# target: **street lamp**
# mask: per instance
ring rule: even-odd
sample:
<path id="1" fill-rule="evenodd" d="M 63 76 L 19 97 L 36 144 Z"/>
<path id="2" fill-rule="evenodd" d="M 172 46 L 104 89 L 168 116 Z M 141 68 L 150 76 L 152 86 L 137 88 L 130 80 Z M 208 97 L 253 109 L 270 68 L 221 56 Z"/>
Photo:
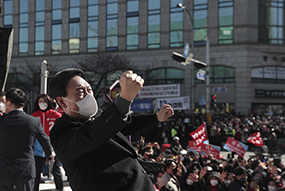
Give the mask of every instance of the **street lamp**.
<path id="1" fill-rule="evenodd" d="M 190 68 L 191 72 L 191 102 L 192 118 L 192 122 L 194 126 L 195 119 L 195 115 L 194 117 L 195 110 L 194 112 L 195 108 L 194 95 L 194 69 L 193 60 L 191 65 L 190 63 L 191 70 Z M 194 31 L 193 18 L 190 12 L 186 7 L 181 4 L 183 3 L 178 3 L 176 7 L 181 9 L 186 10 L 187 13 L 190 19 L 190 22 L 192 30 L 191 33 L 192 31 L 192 36 L 190 44 L 190 50 L 191 48 L 194 55 Z"/>

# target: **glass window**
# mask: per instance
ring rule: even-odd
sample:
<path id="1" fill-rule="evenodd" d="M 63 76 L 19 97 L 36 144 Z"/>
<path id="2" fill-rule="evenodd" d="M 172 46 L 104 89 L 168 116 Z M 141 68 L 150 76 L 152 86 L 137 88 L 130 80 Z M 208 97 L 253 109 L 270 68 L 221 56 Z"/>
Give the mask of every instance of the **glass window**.
<path id="1" fill-rule="evenodd" d="M 77 18 L 81 17 L 80 16 L 80 8 L 70 8 L 70 19 Z"/>
<path id="2" fill-rule="evenodd" d="M 155 48 L 159 48 L 160 46 L 160 0 L 148 0 L 148 48 L 150 49 Z"/>
<path id="3" fill-rule="evenodd" d="M 147 85 L 164 84 L 180 83 L 183 84 L 184 82 L 184 70 L 173 68 L 161 68 L 157 69 L 151 70 L 147 72 Z"/>
<path id="4" fill-rule="evenodd" d="M 53 22 L 55 20 L 61 20 L 62 18 L 62 10 L 53 10 L 52 13 L 52 18 Z"/>
<path id="5" fill-rule="evenodd" d="M 127 43 L 127 50 L 131 50 L 138 49 L 139 39 L 139 34 L 138 36 L 139 28 L 139 1 L 137 0 L 128 0 L 127 3 L 127 34 L 126 39 Z"/>
<path id="6" fill-rule="evenodd" d="M 233 10 L 234 12 L 233 5 L 233 0 L 219 0 L 219 35 L 218 40 L 219 38 L 219 44 L 232 44 L 233 42 Z"/>
<path id="7" fill-rule="evenodd" d="M 62 46 L 62 40 L 61 42 L 62 36 L 62 0 L 52 0 L 53 5 L 52 16 L 52 45 L 51 49 L 52 54 L 61 54 Z"/>
<path id="8" fill-rule="evenodd" d="M 20 5 L 20 10 L 19 8 L 20 12 L 20 13 L 24 13 L 28 12 L 28 8 L 29 2 L 28 0 L 21 0 L 19 1 Z"/>
<path id="9" fill-rule="evenodd" d="M 277 0 L 273 1 L 269 0 L 259 0 L 258 19 L 259 26 L 258 27 L 258 35 L 259 43 L 274 44 L 285 44 L 285 37 L 284 18 L 284 11 L 285 7 L 284 4 L 285 2 L 281 0 Z"/>
<path id="10" fill-rule="evenodd" d="M 171 3 L 170 12 L 170 47 L 182 47 L 183 45 L 183 9 L 179 8 L 176 7 L 178 3 L 183 3 L 183 2 L 176 0 L 171 0 L 170 3 Z"/>
<path id="11" fill-rule="evenodd" d="M 70 32 L 69 38 L 79 38 L 80 36 L 80 32 L 79 27 L 80 27 L 79 23 L 70 23 L 70 30 L 69 28 Z"/>
<path id="12" fill-rule="evenodd" d="M 13 24 L 13 1 L 11 0 L 6 0 L 3 2 L 4 6 L 3 12 L 4 18 L 4 28 L 12 28 Z"/>
<path id="13" fill-rule="evenodd" d="M 45 30 L 44 31 L 45 27 L 43 26 L 39 27 L 36 27 L 35 30 L 35 41 L 43 41 L 44 40 L 44 36 Z"/>
<path id="14" fill-rule="evenodd" d="M 80 0 L 70 0 L 70 7 L 79 7 L 80 5 Z"/>
<path id="15" fill-rule="evenodd" d="M 13 1 L 11 0 L 4 0 L 4 10 L 3 10 L 5 15 L 9 14 L 13 14 Z"/>
<path id="16" fill-rule="evenodd" d="M 43 0 L 36 0 L 36 11 L 44 11 L 45 9 L 45 1 Z"/>
<path id="17" fill-rule="evenodd" d="M 44 22 L 45 20 L 45 12 L 37 12 L 35 13 L 36 15 L 35 21 L 38 22 Z"/>
<path id="18" fill-rule="evenodd" d="M 106 46 L 107 44 L 106 50 L 109 51 L 115 51 L 119 48 L 117 48 L 118 44 L 118 6 L 118 1 L 114 0 L 108 0 L 107 3 L 107 31 Z"/>
<path id="19" fill-rule="evenodd" d="M 61 40 L 53 40 L 52 43 L 52 54 L 61 54 L 61 50 L 62 48 L 61 44 Z"/>
<path id="20" fill-rule="evenodd" d="M 99 17 L 98 8 L 98 0 L 89 0 L 88 3 L 88 30 L 87 37 L 88 35 L 87 42 L 87 51 L 90 52 L 97 52 L 98 50 L 98 15 Z"/>
<path id="21" fill-rule="evenodd" d="M 137 0 L 133 0 L 135 1 L 127 1 L 127 10 L 128 14 L 130 12 L 138 12 L 139 10 L 139 1 Z"/>
<path id="22" fill-rule="evenodd" d="M 61 9 L 62 7 L 62 0 L 52 0 L 52 8 L 55 9 Z"/>
<path id="23" fill-rule="evenodd" d="M 193 16 L 194 34 L 194 42 L 197 42 L 194 44 L 198 44 L 202 42 L 204 43 L 206 41 L 207 37 L 207 30 L 208 12 L 208 0 L 204 0 L 200 1 L 195 0 L 194 3 L 194 12 Z"/>

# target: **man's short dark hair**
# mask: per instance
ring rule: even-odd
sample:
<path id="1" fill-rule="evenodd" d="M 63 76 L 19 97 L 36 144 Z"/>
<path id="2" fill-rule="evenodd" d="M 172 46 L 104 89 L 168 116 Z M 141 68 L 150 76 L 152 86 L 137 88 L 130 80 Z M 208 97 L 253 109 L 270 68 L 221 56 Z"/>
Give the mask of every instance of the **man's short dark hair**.
<path id="1" fill-rule="evenodd" d="M 64 97 L 68 94 L 67 93 L 66 89 L 69 82 L 73 77 L 78 76 L 82 77 L 84 80 L 84 73 L 81 69 L 73 68 L 68 68 L 61 71 L 60 71 L 54 76 L 49 85 L 49 92 L 51 96 L 55 99 L 58 97 Z"/>
<path id="2" fill-rule="evenodd" d="M 9 89 L 6 93 L 6 100 L 9 101 L 17 107 L 24 107 L 26 102 L 26 96 L 25 94 L 21 89 L 17 88 L 13 88 Z"/>
<path id="3" fill-rule="evenodd" d="M 0 96 L 5 96 L 7 94 L 4 92 L 0 92 Z"/>

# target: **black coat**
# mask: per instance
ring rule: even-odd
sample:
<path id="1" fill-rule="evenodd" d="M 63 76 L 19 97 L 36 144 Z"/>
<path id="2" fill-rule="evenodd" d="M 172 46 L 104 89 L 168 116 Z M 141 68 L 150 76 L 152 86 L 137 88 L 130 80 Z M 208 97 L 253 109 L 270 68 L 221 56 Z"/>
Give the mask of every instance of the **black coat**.
<path id="1" fill-rule="evenodd" d="M 33 144 L 36 137 L 44 149 L 46 156 L 51 156 L 51 145 L 48 137 L 45 133 L 38 118 L 32 116 L 27 114 L 21 110 L 12 110 L 7 114 L 0 117 L 0 181 L 11 180 L 21 180 L 26 181 L 35 178 L 35 165 L 33 149 Z"/>
<path id="2" fill-rule="evenodd" d="M 73 191 L 88 191 L 92 190 L 101 191 L 149 191 L 154 190 L 154 186 L 146 172 L 139 162 L 138 156 L 130 142 L 124 136 L 158 124 L 156 114 L 145 116 L 132 117 L 131 121 L 124 121 L 117 111 L 115 105 L 113 104 L 103 112 L 100 117 L 87 121 L 83 121 L 76 119 L 72 119 L 64 113 L 62 118 L 58 119 L 50 133 L 51 142 L 67 174 L 70 185 Z"/>

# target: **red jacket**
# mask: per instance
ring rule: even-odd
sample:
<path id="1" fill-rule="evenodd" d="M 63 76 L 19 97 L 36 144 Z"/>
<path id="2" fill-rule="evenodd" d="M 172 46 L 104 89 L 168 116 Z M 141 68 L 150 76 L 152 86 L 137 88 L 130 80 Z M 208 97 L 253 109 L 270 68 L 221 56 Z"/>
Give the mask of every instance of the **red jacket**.
<path id="1" fill-rule="evenodd" d="M 45 112 L 43 112 L 40 110 L 36 111 L 33 113 L 31 115 L 40 119 L 41 123 L 42 126 L 46 134 L 49 136 L 50 132 L 50 131 L 55 123 L 56 119 L 60 118 L 62 115 L 62 114 L 54 110 L 51 109 Z"/>

